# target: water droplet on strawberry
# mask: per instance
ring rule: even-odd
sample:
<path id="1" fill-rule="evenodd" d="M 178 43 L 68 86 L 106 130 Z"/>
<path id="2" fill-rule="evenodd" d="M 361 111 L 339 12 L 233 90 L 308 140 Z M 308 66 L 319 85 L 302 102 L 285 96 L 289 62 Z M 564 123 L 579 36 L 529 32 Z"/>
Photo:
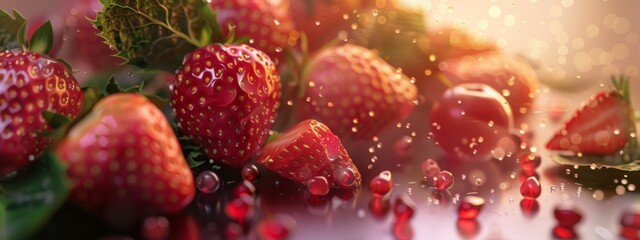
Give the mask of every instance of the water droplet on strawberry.
<path id="1" fill-rule="evenodd" d="M 327 179 L 323 176 L 314 176 L 306 181 L 306 186 L 309 192 L 314 195 L 319 196 L 324 196 L 328 194 L 329 190 L 329 185 Z"/>
<path id="2" fill-rule="evenodd" d="M 444 190 L 448 189 L 452 187 L 454 182 L 454 177 L 452 173 L 448 171 L 442 171 L 438 173 L 437 177 L 434 178 L 433 186 L 437 189 L 440 190 Z"/>
<path id="3" fill-rule="evenodd" d="M 257 182 L 257 181 L 260 177 L 261 174 L 260 171 L 256 165 L 252 164 L 249 164 L 244 166 L 241 172 L 241 175 L 244 180 L 252 182 Z"/>
<path id="4" fill-rule="evenodd" d="M 465 196 L 459 206 L 458 211 L 458 218 L 461 219 L 476 219 L 485 203 L 485 201 L 482 197 L 474 196 Z"/>
<path id="5" fill-rule="evenodd" d="M 163 240 L 168 238 L 170 233 L 169 222 L 167 218 L 161 216 L 159 217 L 149 217 L 145 219 L 141 228 L 141 234 L 144 239 L 151 240 Z"/>
<path id="6" fill-rule="evenodd" d="M 393 183 L 392 180 L 390 171 L 383 171 L 377 176 L 372 179 L 369 186 L 371 191 L 374 195 L 375 196 L 379 197 L 383 196 L 387 194 L 391 191 Z"/>
<path id="7" fill-rule="evenodd" d="M 355 184 L 356 180 L 355 172 L 350 168 L 338 168 L 334 171 L 333 175 L 334 181 L 340 186 L 344 188 L 352 187 Z"/>
<path id="8" fill-rule="evenodd" d="M 396 198 L 393 204 L 393 211 L 397 222 L 400 222 L 409 220 L 413 215 L 415 211 L 416 206 L 413 200 L 406 194 L 402 194 L 402 195 Z"/>
<path id="9" fill-rule="evenodd" d="M 261 222 L 258 227 L 258 232 L 260 236 L 260 239 L 281 240 L 287 239 L 294 228 L 295 228 L 296 222 L 294 218 L 286 214 L 277 214 L 272 218 L 266 219 Z"/>
<path id="10" fill-rule="evenodd" d="M 211 193 L 215 192 L 219 189 L 220 185 L 220 180 L 217 174 L 214 172 L 210 170 L 205 170 L 198 175 L 196 179 L 195 184 L 198 190 L 204 193 Z"/>
<path id="11" fill-rule="evenodd" d="M 241 224 L 245 222 L 249 218 L 253 216 L 254 210 L 255 201 L 253 197 L 247 196 L 242 196 L 232 200 L 226 204 L 224 209 L 227 216 L 230 219 Z"/>
<path id="12" fill-rule="evenodd" d="M 540 196 L 541 192 L 541 185 L 537 178 L 533 176 L 531 176 L 524 181 L 521 186 L 520 191 L 523 197 L 528 198 L 536 198 Z"/>

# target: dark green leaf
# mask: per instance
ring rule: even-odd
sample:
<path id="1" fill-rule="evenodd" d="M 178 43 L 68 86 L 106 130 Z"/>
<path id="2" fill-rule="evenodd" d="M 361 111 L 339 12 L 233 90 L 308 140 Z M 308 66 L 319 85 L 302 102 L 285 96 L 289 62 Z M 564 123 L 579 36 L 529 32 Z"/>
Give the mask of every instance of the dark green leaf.
<path id="1" fill-rule="evenodd" d="M 58 164 L 54 155 L 51 154 L 44 157 L 14 178 L 6 182 L 1 183 L 7 188 L 7 193 L 0 196 L 0 240 L 9 239 L 27 239 L 35 233 L 42 227 L 62 204 L 68 196 L 69 186 L 65 173 L 65 168 Z"/>
<path id="2" fill-rule="evenodd" d="M 52 26 L 50 21 L 47 21 L 37 29 L 35 31 L 31 37 L 29 41 L 29 49 L 31 52 L 35 52 L 43 54 L 47 54 L 51 49 L 53 45 L 53 31 Z"/>
<path id="3" fill-rule="evenodd" d="M 14 10 L 13 13 L 13 17 L 3 10 L 0 10 L 0 51 L 15 49 L 20 47 L 19 36 L 20 28 L 25 25 L 25 20 L 20 13 Z"/>
<path id="4" fill-rule="evenodd" d="M 62 127 L 64 125 L 70 124 L 72 120 L 69 118 L 63 115 L 59 114 L 55 112 L 45 111 L 44 110 L 41 114 L 50 127 L 54 128 L 54 129 Z"/>
<path id="5" fill-rule="evenodd" d="M 94 87 L 88 87 L 83 89 L 83 102 L 82 111 L 80 112 L 84 113 L 88 112 L 100 99 L 100 93 L 98 89 Z"/>
<path id="6" fill-rule="evenodd" d="M 141 67 L 168 71 L 172 72 L 176 70 L 182 62 L 184 56 L 199 47 L 204 42 L 199 35 L 203 33 L 204 22 L 202 8 L 210 8 L 205 0 L 168 0 L 146 1 L 114 0 L 103 0 L 103 10 L 98 13 L 94 24 L 101 31 L 101 35 L 109 45 L 113 46 L 118 52 L 117 56 L 127 59 L 127 63 Z"/>
<path id="7" fill-rule="evenodd" d="M 197 158 L 201 156 L 203 154 L 199 152 L 190 152 L 187 157 L 186 159 L 187 163 L 190 168 L 195 168 L 205 163 L 205 161 L 197 161 Z"/>
<path id="8" fill-rule="evenodd" d="M 58 61 L 58 62 L 63 64 L 64 65 L 72 72 L 76 72 L 72 67 L 69 62 L 68 63 L 65 59 L 59 58 L 55 60 Z"/>
<path id="9" fill-rule="evenodd" d="M 135 85 L 130 87 L 123 90 L 123 92 L 130 93 L 140 93 L 142 90 L 144 86 L 145 81 L 140 81 L 139 83 Z"/>
<path id="10" fill-rule="evenodd" d="M 112 76 L 109 80 L 104 90 L 105 95 L 109 95 L 123 92 L 123 91 L 120 87 L 115 80 L 115 77 Z"/>
<path id="11" fill-rule="evenodd" d="M 221 42 L 224 38 L 223 34 L 217 21 L 217 17 L 215 12 L 209 7 L 203 7 L 201 14 L 205 24 L 203 28 L 208 35 L 208 39 L 204 36 L 201 37 L 201 46 L 207 45 L 213 42 Z"/>

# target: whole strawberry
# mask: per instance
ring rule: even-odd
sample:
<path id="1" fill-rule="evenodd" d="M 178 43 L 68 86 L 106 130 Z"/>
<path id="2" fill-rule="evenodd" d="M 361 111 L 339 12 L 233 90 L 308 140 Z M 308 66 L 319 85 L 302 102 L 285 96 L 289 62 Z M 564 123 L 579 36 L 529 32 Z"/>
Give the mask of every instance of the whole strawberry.
<path id="1" fill-rule="evenodd" d="M 283 49 L 289 46 L 289 35 L 294 29 L 293 22 L 289 14 L 282 5 L 270 0 L 210 0 L 210 6 L 215 13 L 223 35 L 229 35 L 229 25 L 235 28 L 235 35 L 241 37 L 248 37 L 249 41 L 249 45 L 264 52 L 274 60 L 277 64 L 281 59 Z"/>
<path id="2" fill-rule="evenodd" d="M 290 128 L 264 147 L 257 159 L 257 162 L 262 165 L 284 177 L 304 184 L 309 179 L 316 176 L 324 176 L 332 187 L 345 188 L 350 188 L 359 186 L 361 182 L 361 175 L 341 143 L 340 139 L 324 124 L 315 120 L 305 120 Z"/>
<path id="3" fill-rule="evenodd" d="M 276 114 L 280 93 L 280 80 L 274 64 L 268 56 L 262 52 L 247 45 L 229 45 L 213 44 L 198 49 L 186 56 L 171 85 L 171 105 L 175 113 L 177 122 L 183 134 L 193 138 L 194 142 L 202 146 L 205 153 L 211 158 L 217 161 L 233 167 L 240 167 L 258 152 L 264 143 Z"/>
<path id="4" fill-rule="evenodd" d="M 162 112 L 143 96 L 129 93 L 119 93 L 107 97 L 98 102 L 90 113 L 71 129 L 67 136 L 60 142 L 55 151 L 60 160 L 68 165 L 67 174 L 71 181 L 70 200 L 89 211 L 100 214 L 120 214 L 124 211 L 135 211 L 127 214 L 139 216 L 157 213 L 176 213 L 190 203 L 195 193 L 193 178 L 184 158 L 178 141 Z"/>
<path id="5" fill-rule="evenodd" d="M 53 112 L 71 118 L 77 117 L 80 113 L 82 102 L 82 92 L 77 82 L 66 65 L 38 53 L 14 50 L 10 51 L 0 52 L 0 157 L 0 176 L 8 174 L 21 168 L 38 158 L 52 141 L 37 134 L 52 129 L 41 115 L 43 111 Z"/>
<path id="6" fill-rule="evenodd" d="M 359 9 L 361 0 L 289 0 L 289 10 L 296 25 L 296 30 L 303 32 L 307 35 L 309 51 L 313 52 L 332 41 L 339 38 L 339 34 L 342 32 L 346 34 L 351 30 L 352 24 L 357 22 L 354 12 Z"/>
<path id="7" fill-rule="evenodd" d="M 305 84 L 304 94 L 296 107 L 296 114 L 299 119 L 313 118 L 325 123 L 337 134 L 342 136 L 349 135 L 359 139 L 363 139 L 371 137 L 390 124 L 400 121 L 407 117 L 414 107 L 417 93 L 416 88 L 407 77 L 388 64 L 372 51 L 355 45 L 345 45 L 328 48 L 320 52 L 309 60 L 302 73 L 302 80 Z"/>

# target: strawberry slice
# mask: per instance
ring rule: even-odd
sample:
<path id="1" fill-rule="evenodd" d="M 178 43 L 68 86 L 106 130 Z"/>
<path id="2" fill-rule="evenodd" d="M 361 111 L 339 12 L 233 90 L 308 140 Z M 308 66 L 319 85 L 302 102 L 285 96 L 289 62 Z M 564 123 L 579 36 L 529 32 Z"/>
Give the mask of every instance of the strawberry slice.
<path id="1" fill-rule="evenodd" d="M 600 92 L 590 98 L 573 116 L 565 125 L 546 145 L 547 149 L 566 151 L 582 154 L 606 155 L 615 153 L 625 148 L 634 149 L 637 144 L 634 118 L 633 117 L 633 109 L 630 102 L 628 80 L 622 77 L 619 79 L 612 78 L 612 82 L 617 89 L 606 92 Z"/>
<path id="2" fill-rule="evenodd" d="M 308 179 L 315 176 L 324 176 L 330 183 L 332 187 L 343 188 L 348 188 L 358 186 L 361 181 L 361 176 L 338 137 L 332 133 L 326 125 L 318 121 L 309 119 L 301 122 L 284 132 L 273 141 L 266 145 L 258 157 L 257 162 L 286 178 L 303 183 Z M 338 173 L 342 169 L 349 169 L 354 173 L 355 183 L 351 186 L 345 186 L 334 181 L 339 176 L 334 176 L 334 172 Z"/>

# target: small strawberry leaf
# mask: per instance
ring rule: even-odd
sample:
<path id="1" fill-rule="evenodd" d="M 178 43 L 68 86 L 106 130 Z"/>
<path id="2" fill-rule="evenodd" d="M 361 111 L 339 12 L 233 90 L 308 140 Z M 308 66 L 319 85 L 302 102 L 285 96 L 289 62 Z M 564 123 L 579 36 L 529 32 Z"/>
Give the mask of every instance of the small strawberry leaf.
<path id="1" fill-rule="evenodd" d="M 109 95 L 118 93 L 122 93 L 123 91 L 116 81 L 114 76 L 111 76 L 103 92 L 105 95 Z"/>
<path id="2" fill-rule="evenodd" d="M 12 16 L 3 10 L 0 10 L 0 51 L 10 50 L 20 48 L 20 35 L 24 39 L 24 31 L 20 34 L 20 29 L 24 28 L 26 20 L 20 13 L 14 10 Z"/>
<path id="3" fill-rule="evenodd" d="M 76 71 L 72 68 L 71 64 L 64 59 L 60 58 L 56 59 L 56 61 L 60 63 L 61 63 L 67 67 L 71 72 L 78 72 Z"/>
<path id="4" fill-rule="evenodd" d="M 203 20 L 206 22 L 203 28 L 206 32 L 208 34 L 209 38 L 201 37 L 201 46 L 207 45 L 213 42 L 219 42 L 223 41 L 224 37 L 219 25 L 216 14 L 210 7 L 204 7 L 201 12 Z"/>
<path id="5" fill-rule="evenodd" d="M 59 128 L 63 126 L 71 123 L 72 121 L 71 119 L 63 115 L 59 114 L 55 112 L 47 111 L 43 111 L 41 114 L 49 126 L 55 129 L 55 128 Z"/>
<path id="6" fill-rule="evenodd" d="M 35 31 L 31 37 L 28 47 L 29 51 L 39 53 L 45 55 L 50 51 L 53 45 L 53 31 L 52 26 L 50 21 L 47 21 L 37 29 Z"/>
<path id="7" fill-rule="evenodd" d="M 196 160 L 203 154 L 200 152 L 191 152 L 187 155 L 186 160 L 189 167 L 190 168 L 195 168 L 205 163 L 205 161 L 200 161 Z"/>
<path id="8" fill-rule="evenodd" d="M 52 153 L 45 156 L 14 178 L 2 183 L 8 190 L 0 196 L 0 240 L 11 239 L 27 239 L 35 233 L 43 226 L 64 202 L 68 195 L 69 191 L 69 184 L 66 178 L 64 167 L 58 164 L 56 158 Z"/>

